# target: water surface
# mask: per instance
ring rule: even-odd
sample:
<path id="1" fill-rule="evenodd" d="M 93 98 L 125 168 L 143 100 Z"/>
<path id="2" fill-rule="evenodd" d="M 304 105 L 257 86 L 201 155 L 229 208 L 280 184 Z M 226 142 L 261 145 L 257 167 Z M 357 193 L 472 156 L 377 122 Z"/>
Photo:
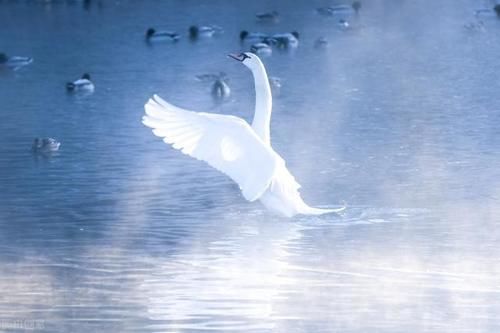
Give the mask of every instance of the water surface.
<path id="1" fill-rule="evenodd" d="M 498 101 L 500 62 L 499 19 L 484 16 L 484 29 L 469 31 L 463 25 L 475 21 L 474 10 L 491 6 L 491 1 L 365 1 L 352 31 L 340 31 L 333 20 L 319 16 L 313 9 L 330 3 L 320 1 L 286 2 L 123 1 L 91 1 L 89 7 L 78 1 L 0 1 L 2 52 L 35 57 L 32 66 L 0 74 L 0 330 L 17 332 L 16 321 L 36 320 L 38 332 L 61 332 L 497 332 L 500 328 L 500 273 L 498 217 L 500 210 L 500 110 Z M 169 148 L 140 123 L 144 104 L 153 93 L 191 110 L 232 114 L 251 120 L 254 94 L 250 72 L 225 54 L 246 49 L 237 38 L 241 29 L 269 32 L 300 31 L 300 47 L 294 52 L 276 52 L 264 61 L 270 75 L 282 78 L 282 93 L 274 99 L 272 142 L 302 186 L 302 195 L 310 205 L 333 206 L 346 202 L 350 206 L 342 216 L 280 218 L 266 212 L 259 203 L 246 203 L 233 182 L 209 167 Z M 231 99 L 223 104 L 213 103 L 209 85 L 196 82 L 195 75 L 223 71 L 230 77 Z M 142 37 L 149 26 L 177 31 L 184 35 L 179 43 L 148 46 Z M 67 95 L 63 85 L 86 72 L 91 73 L 97 89 L 93 95 Z M 60 152 L 50 157 L 34 156 L 29 149 L 35 136 L 55 137 L 62 142 Z M 225 30 L 222 36 L 190 43 L 185 34 L 191 24 L 217 24 Z M 253 13 L 275 9 L 282 14 L 278 25 L 259 25 Z M 315 50 L 314 40 L 323 35 L 330 41 L 327 50 Z"/>

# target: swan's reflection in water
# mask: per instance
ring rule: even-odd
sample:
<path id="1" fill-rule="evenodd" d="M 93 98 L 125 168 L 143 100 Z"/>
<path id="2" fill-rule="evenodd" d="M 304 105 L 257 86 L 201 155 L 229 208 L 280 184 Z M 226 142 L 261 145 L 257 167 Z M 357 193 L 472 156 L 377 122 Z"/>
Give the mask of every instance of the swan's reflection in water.
<path id="1" fill-rule="evenodd" d="M 188 252 L 175 254 L 157 265 L 149 278 L 145 280 L 141 287 L 142 292 L 148 297 L 148 312 L 151 319 L 158 321 L 166 321 L 165 325 L 157 324 L 156 328 L 180 330 L 249 330 L 253 331 L 274 329 L 275 319 L 285 315 L 276 312 L 276 303 L 287 298 L 286 294 L 294 283 L 293 279 L 288 272 L 288 260 L 291 255 L 289 249 L 294 241 L 299 241 L 302 235 L 298 224 L 257 222 L 253 221 L 241 221 L 240 225 L 228 230 L 224 234 L 193 247 Z M 219 319 L 213 320 L 214 316 Z"/>

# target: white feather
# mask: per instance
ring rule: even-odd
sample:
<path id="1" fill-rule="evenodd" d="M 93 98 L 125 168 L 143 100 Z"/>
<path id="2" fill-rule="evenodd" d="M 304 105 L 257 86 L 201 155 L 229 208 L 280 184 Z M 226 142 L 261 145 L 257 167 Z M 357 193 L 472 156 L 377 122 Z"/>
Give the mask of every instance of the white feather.
<path id="1" fill-rule="evenodd" d="M 279 156 L 257 136 L 247 122 L 240 118 L 234 116 L 191 112 L 172 105 L 155 95 L 145 106 L 146 114 L 143 118 L 144 125 L 152 128 L 154 134 L 162 138 L 168 144 L 188 155 L 206 162 L 213 167 L 227 175 L 238 184 L 245 198 L 250 201 L 258 199 L 268 187 L 275 172 Z"/>
<path id="2" fill-rule="evenodd" d="M 203 161 L 227 175 L 238 184 L 244 197 L 250 201 L 259 200 L 270 210 L 289 217 L 298 214 L 312 214 L 317 215 L 332 212 L 338 212 L 343 209 L 323 209 L 310 207 L 302 199 L 299 192 L 300 185 L 286 167 L 285 161 L 272 149 L 270 141 L 270 119 L 272 107 L 271 92 L 267 75 L 263 64 L 255 54 L 245 53 L 246 58 L 235 57 L 252 70 L 256 88 L 256 107 L 252 126 L 242 119 L 235 116 L 194 112 L 185 110 L 168 103 L 155 94 L 145 106 L 146 115 L 142 118 L 144 125 L 152 128 L 155 135 L 163 138 L 164 142 L 188 155 Z"/>

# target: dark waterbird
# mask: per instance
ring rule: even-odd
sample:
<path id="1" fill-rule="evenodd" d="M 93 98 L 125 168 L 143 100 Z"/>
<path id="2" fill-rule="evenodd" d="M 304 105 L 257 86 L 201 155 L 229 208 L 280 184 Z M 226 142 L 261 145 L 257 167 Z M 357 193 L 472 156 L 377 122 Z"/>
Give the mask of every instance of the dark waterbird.
<path id="1" fill-rule="evenodd" d="M 279 13 L 276 11 L 274 10 L 270 12 L 257 13 L 256 16 L 256 17 L 259 22 L 266 23 L 277 23 L 279 20 Z"/>
<path id="2" fill-rule="evenodd" d="M 36 153 L 41 153 L 45 154 L 54 152 L 58 151 L 61 144 L 61 143 L 54 139 L 49 137 L 50 138 L 35 138 L 32 145 L 32 151 Z"/>
<path id="3" fill-rule="evenodd" d="M 500 4 L 498 4 L 493 7 L 495 8 L 493 8 L 498 17 L 500 17 Z"/>
<path id="4" fill-rule="evenodd" d="M 81 78 L 76 80 L 72 82 L 68 82 L 66 85 L 67 92 L 71 92 L 82 91 L 90 92 L 94 91 L 95 87 L 88 73 L 84 73 Z"/>
<path id="5" fill-rule="evenodd" d="M 272 49 L 270 46 L 268 41 L 263 41 L 265 42 L 261 42 L 253 44 L 252 44 L 250 48 L 250 52 L 260 55 L 271 55 L 272 53 Z"/>
<path id="6" fill-rule="evenodd" d="M 180 39 L 180 35 L 178 33 L 170 31 L 157 31 L 153 28 L 149 28 L 146 32 L 146 39 L 148 42 L 161 41 L 167 41 L 176 42 Z"/>
<path id="7" fill-rule="evenodd" d="M 354 1 L 351 5 L 343 4 L 318 8 L 317 7 L 317 11 L 320 15 L 327 16 L 346 16 L 357 15 L 359 12 L 361 8 L 361 2 L 357 1 Z"/>
<path id="8" fill-rule="evenodd" d="M 264 33 L 256 32 L 249 32 L 245 30 L 242 30 L 239 35 L 241 43 L 242 42 L 246 42 L 257 43 L 262 42 L 268 39 L 269 35 Z"/>
<path id="9" fill-rule="evenodd" d="M 0 68 L 4 67 L 11 69 L 16 70 L 22 67 L 30 64 L 33 62 L 33 58 L 29 57 L 19 56 L 10 56 L 10 58 L 7 54 L 3 53 L 0 53 Z"/>
<path id="10" fill-rule="evenodd" d="M 299 42 L 299 33 L 295 31 L 292 31 L 294 32 L 276 34 L 265 40 L 272 44 L 270 45 L 274 45 L 280 48 L 294 48 L 298 46 Z"/>
<path id="11" fill-rule="evenodd" d="M 211 93 L 215 101 L 220 102 L 226 100 L 230 97 L 231 91 L 228 84 L 227 84 L 226 80 L 219 78 L 220 79 L 216 79 L 212 86 Z"/>
<path id="12" fill-rule="evenodd" d="M 199 26 L 193 25 L 188 29 L 189 36 L 191 40 L 196 40 L 199 38 L 207 38 L 212 37 L 216 34 L 222 33 L 222 29 L 220 27 L 211 25 L 212 26 Z"/>

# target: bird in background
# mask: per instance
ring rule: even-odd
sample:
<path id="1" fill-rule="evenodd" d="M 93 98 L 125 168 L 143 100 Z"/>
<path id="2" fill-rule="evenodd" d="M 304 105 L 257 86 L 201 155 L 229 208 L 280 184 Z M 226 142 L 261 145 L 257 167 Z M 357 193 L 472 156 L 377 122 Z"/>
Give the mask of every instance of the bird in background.
<path id="1" fill-rule="evenodd" d="M 26 66 L 32 63 L 34 58 L 30 57 L 20 56 L 8 56 L 4 53 L 0 53 L 0 69 L 5 68 L 11 69 L 13 70 L 17 70 L 22 67 Z"/>
<path id="2" fill-rule="evenodd" d="M 171 31 L 157 31 L 153 28 L 149 28 L 146 32 L 145 37 L 147 42 L 159 42 L 163 41 L 176 42 L 180 39 L 180 35 L 178 33 Z"/>
<path id="3" fill-rule="evenodd" d="M 66 85 L 66 88 L 68 92 L 93 92 L 95 88 L 94 84 L 91 80 L 90 74 L 86 73 L 84 74 L 83 74 L 81 78 L 76 80 L 72 82 L 68 82 Z"/>

